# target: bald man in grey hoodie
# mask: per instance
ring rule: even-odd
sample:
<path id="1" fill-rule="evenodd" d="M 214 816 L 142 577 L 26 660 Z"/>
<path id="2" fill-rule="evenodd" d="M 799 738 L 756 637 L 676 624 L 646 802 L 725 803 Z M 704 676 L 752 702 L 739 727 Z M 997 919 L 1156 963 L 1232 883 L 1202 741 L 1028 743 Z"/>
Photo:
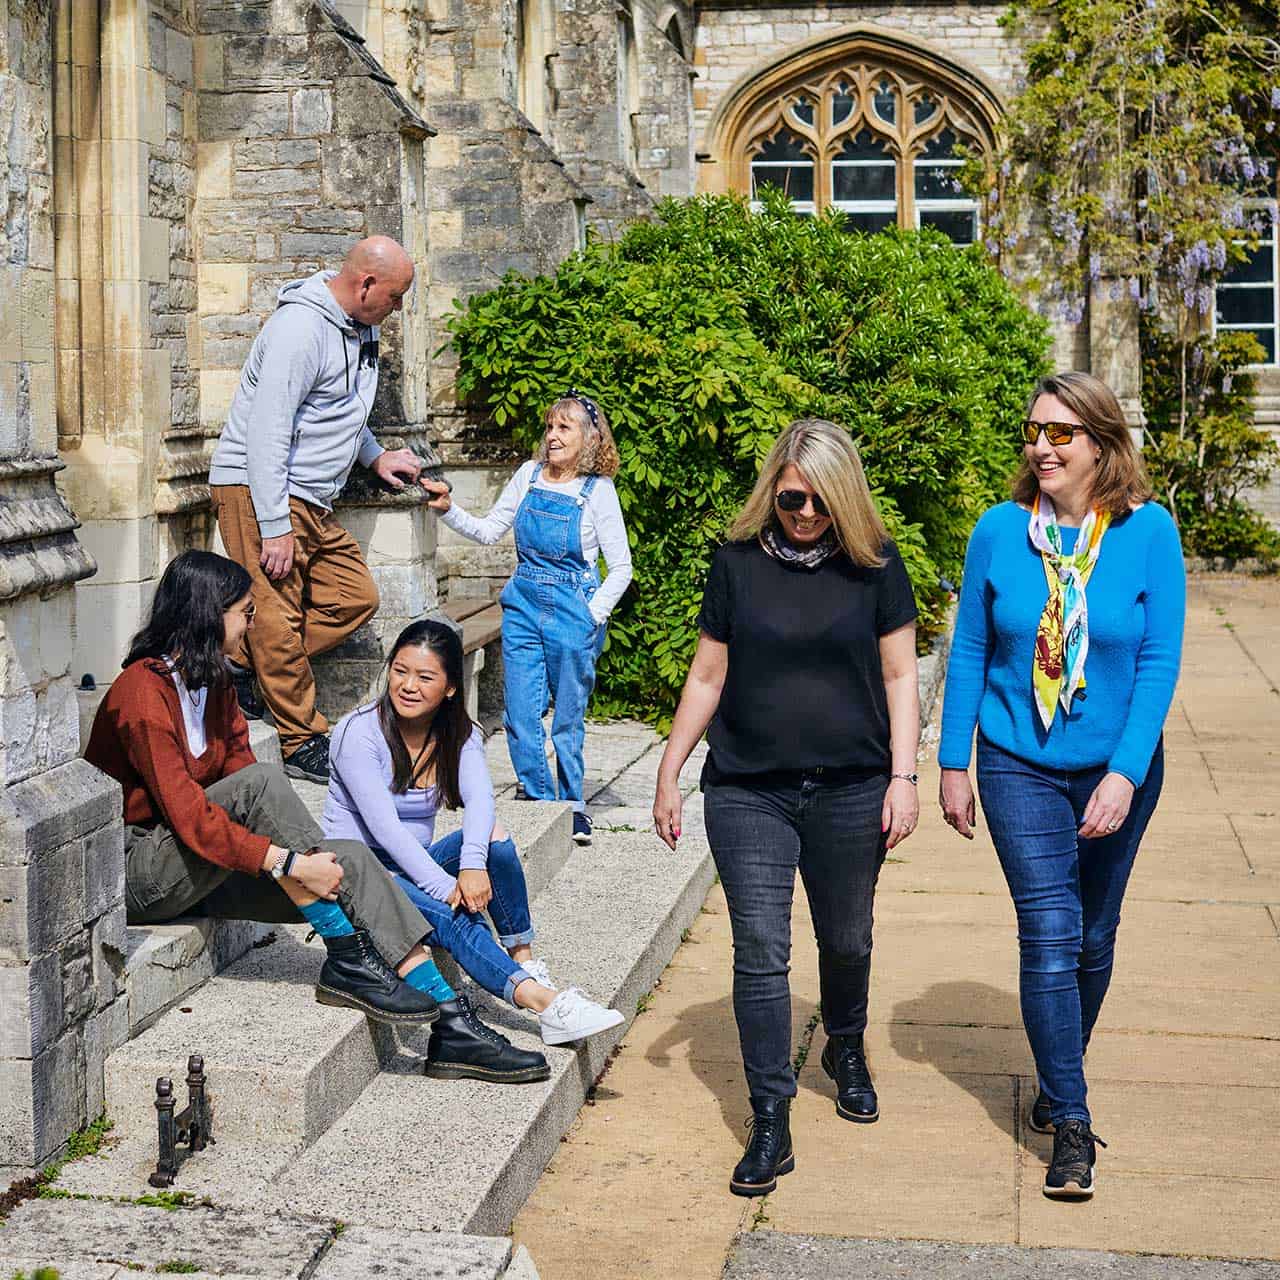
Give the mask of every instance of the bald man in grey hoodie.
<path id="1" fill-rule="evenodd" d="M 378 235 L 355 244 L 339 271 L 322 271 L 281 288 L 277 308 L 253 343 L 211 465 L 209 486 L 226 552 L 252 574 L 255 616 L 233 669 L 242 706 L 255 711 L 250 666 L 279 730 L 287 774 L 323 783 L 329 781 L 327 722 L 317 709 L 311 659 L 335 646 L 377 611 L 378 594 L 355 540 L 336 519 L 331 508 L 357 460 L 396 490 L 417 480 L 422 463 L 410 450 L 383 450 L 367 424 L 377 388 L 379 324 L 400 307 L 415 278 L 412 260 L 396 241 Z"/>

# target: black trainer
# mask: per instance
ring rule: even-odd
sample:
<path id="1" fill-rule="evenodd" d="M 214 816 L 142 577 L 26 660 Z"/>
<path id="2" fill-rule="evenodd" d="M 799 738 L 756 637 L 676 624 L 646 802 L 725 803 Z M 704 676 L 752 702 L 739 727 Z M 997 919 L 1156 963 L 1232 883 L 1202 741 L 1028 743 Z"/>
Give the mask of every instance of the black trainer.
<path id="1" fill-rule="evenodd" d="M 866 1060 L 861 1037 L 833 1037 L 828 1039 L 821 1057 L 822 1068 L 837 1085 L 836 1112 L 842 1118 L 857 1123 L 873 1123 L 879 1118 L 878 1100 Z"/>
<path id="2" fill-rule="evenodd" d="M 789 1098 L 756 1099 L 752 1098 L 753 1115 L 747 1122 L 751 1135 L 746 1151 L 734 1169 L 730 1183 L 731 1194 L 747 1197 L 764 1196 L 776 1188 L 777 1177 L 790 1173 L 795 1168 L 795 1163 L 789 1126 Z"/>
<path id="3" fill-rule="evenodd" d="M 1051 1105 L 1043 1090 L 1039 1090 L 1028 1115 L 1028 1125 L 1033 1131 L 1045 1134 L 1051 1134 L 1055 1131 L 1051 1116 Z"/>
<path id="4" fill-rule="evenodd" d="M 439 1007 L 431 996 L 410 986 L 396 974 L 377 950 L 367 930 L 358 929 L 348 936 L 323 938 L 328 952 L 316 988 L 316 1001 L 323 1005 L 352 1008 L 364 1013 L 373 1020 L 396 1025 L 416 1025 L 434 1022 L 440 1015 Z"/>
<path id="5" fill-rule="evenodd" d="M 582 846 L 589 846 L 592 842 L 592 821 L 586 813 L 574 812 L 572 826 L 572 838 L 575 844 Z"/>
<path id="6" fill-rule="evenodd" d="M 498 1083 L 522 1083 L 546 1080 L 550 1074 L 549 1066 L 542 1053 L 518 1049 L 499 1033 L 481 1021 L 467 997 L 459 994 L 456 998 L 439 1004 L 440 1017 L 432 1026 L 424 1072 L 426 1076 L 438 1079 L 460 1079 L 469 1078 Z"/>
<path id="7" fill-rule="evenodd" d="M 1096 1183 L 1094 1168 L 1096 1160 L 1096 1146 L 1106 1147 L 1106 1143 L 1092 1133 L 1090 1126 L 1086 1121 L 1074 1118 L 1065 1120 L 1055 1128 L 1052 1158 L 1046 1174 L 1043 1190 L 1045 1197 L 1061 1199 L 1087 1199 L 1093 1196 Z"/>
<path id="8" fill-rule="evenodd" d="M 316 734 L 309 738 L 284 760 L 284 771 L 287 776 L 298 778 L 324 785 L 328 783 L 330 778 L 329 753 L 329 740 L 326 735 Z"/>
<path id="9" fill-rule="evenodd" d="M 265 710 L 265 705 L 257 690 L 253 671 L 228 660 L 228 669 L 241 711 L 246 720 L 262 720 Z"/>

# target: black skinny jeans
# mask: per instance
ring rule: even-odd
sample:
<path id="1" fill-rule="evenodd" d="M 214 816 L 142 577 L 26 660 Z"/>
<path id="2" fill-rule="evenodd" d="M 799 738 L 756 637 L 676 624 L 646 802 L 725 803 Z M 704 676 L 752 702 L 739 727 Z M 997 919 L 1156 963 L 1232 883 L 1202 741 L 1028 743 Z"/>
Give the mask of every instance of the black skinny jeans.
<path id="1" fill-rule="evenodd" d="M 709 842 L 729 907 L 734 944 L 733 999 L 747 1081 L 752 1099 L 793 1097 L 797 1091 L 792 1059 L 789 973 L 791 909 L 797 867 L 807 893 L 819 951 L 822 1014 L 826 1035 L 860 1037 L 866 1027 L 875 885 L 886 853 L 880 818 L 889 779 L 883 773 L 855 781 L 826 781 L 823 769 L 783 778 L 769 776 L 768 785 L 718 782 L 705 788 L 704 813 Z"/>

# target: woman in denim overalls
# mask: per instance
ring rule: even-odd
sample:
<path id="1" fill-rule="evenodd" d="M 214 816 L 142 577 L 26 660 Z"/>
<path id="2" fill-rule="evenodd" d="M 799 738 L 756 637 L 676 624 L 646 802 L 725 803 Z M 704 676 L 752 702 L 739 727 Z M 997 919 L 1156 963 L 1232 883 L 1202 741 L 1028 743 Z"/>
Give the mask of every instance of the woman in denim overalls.
<path id="1" fill-rule="evenodd" d="M 452 502 L 444 482 L 422 481 L 447 527 L 474 541 L 492 545 L 513 526 L 519 565 L 503 591 L 504 722 L 511 759 L 523 794 L 530 799 L 561 799 L 574 803 L 574 841 L 589 844 L 592 830 L 583 795 L 585 713 L 595 679 L 595 664 L 604 644 L 607 618 L 631 580 L 631 559 L 620 506 L 612 480 L 619 462 L 604 412 L 588 396 L 570 390 L 546 411 L 546 435 L 536 458 L 521 466 L 487 517 L 479 520 Z M 542 718 L 551 702 L 555 701 L 551 736 L 556 756 L 556 777 L 553 781 L 546 753 Z M 609 570 L 603 584 L 596 566 L 602 552 Z"/>

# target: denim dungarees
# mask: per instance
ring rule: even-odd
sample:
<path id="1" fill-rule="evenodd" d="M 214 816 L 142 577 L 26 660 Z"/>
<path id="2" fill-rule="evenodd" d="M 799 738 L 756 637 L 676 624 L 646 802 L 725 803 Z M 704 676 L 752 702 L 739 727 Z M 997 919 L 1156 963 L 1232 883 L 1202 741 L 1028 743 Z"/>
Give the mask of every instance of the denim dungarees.
<path id="1" fill-rule="evenodd" d="M 552 698 L 555 706 L 551 735 L 557 762 L 558 799 L 572 801 L 576 812 L 586 812 L 583 795 L 585 714 L 595 679 L 595 664 L 604 642 L 606 627 L 593 619 L 587 605 L 600 585 L 598 570 L 584 559 L 581 536 L 582 510 L 597 480 L 589 476 L 577 497 L 535 488 L 543 467 L 538 465 L 515 517 L 513 526 L 519 566 L 501 594 L 505 708 L 504 721 L 512 764 L 524 792 L 533 799 L 557 799 L 546 755 L 542 718 Z"/>

